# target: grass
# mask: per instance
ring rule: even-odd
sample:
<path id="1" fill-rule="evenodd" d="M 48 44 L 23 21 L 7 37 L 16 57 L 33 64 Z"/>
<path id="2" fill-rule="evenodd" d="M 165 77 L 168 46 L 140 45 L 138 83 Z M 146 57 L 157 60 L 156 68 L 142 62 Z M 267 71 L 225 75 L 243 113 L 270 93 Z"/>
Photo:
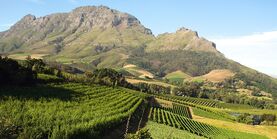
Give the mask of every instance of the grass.
<path id="1" fill-rule="evenodd" d="M 172 72 L 168 74 L 163 78 L 165 78 L 169 79 L 170 82 L 178 82 L 182 83 L 184 79 L 190 78 L 191 76 L 179 70 L 178 71 Z"/>
<path id="2" fill-rule="evenodd" d="M 134 79 L 126 78 L 127 81 L 133 84 L 140 83 L 140 82 L 143 83 L 153 84 L 160 85 L 166 87 L 170 87 L 168 86 L 175 88 L 173 87 L 177 87 L 171 84 L 166 83 L 156 80 L 149 80 L 151 81 L 139 79 Z"/>
<path id="3" fill-rule="evenodd" d="M 193 107 L 192 110 L 194 115 L 195 115 L 208 118 L 213 119 L 215 119 L 227 121 L 233 121 L 229 119 L 228 119 L 218 115 L 218 114 L 213 113 L 206 111 L 203 110 L 198 108 Z"/>
<path id="4" fill-rule="evenodd" d="M 203 77 L 199 76 L 195 77 L 189 78 L 184 80 L 187 81 L 196 82 L 199 83 L 203 83 L 205 80 Z"/>
<path id="5" fill-rule="evenodd" d="M 209 72 L 209 73 L 202 76 L 203 78 L 208 80 L 212 82 L 221 82 L 225 80 L 226 79 L 233 77 L 235 74 L 231 71 L 226 69 L 222 69 L 220 70 L 213 70 Z"/>
<path id="6" fill-rule="evenodd" d="M 219 103 L 218 105 L 223 108 L 223 111 L 229 112 L 242 113 L 246 113 L 259 115 L 266 114 L 273 114 L 277 115 L 277 111 L 276 110 L 264 109 L 258 109 L 254 107 L 248 105 L 240 104 L 223 103 Z"/>
<path id="7" fill-rule="evenodd" d="M 148 78 L 153 78 L 154 76 L 153 74 L 143 69 L 131 64 L 127 65 L 122 68 L 127 71 L 137 77 L 141 78 L 150 77 Z"/>
<path id="8" fill-rule="evenodd" d="M 48 54 L 39 54 L 25 53 L 14 53 L 16 54 L 12 54 L 8 56 L 10 58 L 20 60 L 24 60 L 28 57 L 26 56 L 31 56 L 31 58 L 41 59 Z"/>
<path id="9" fill-rule="evenodd" d="M 234 122 L 226 121 L 214 119 L 204 117 L 193 115 L 193 119 L 200 122 L 212 125 L 218 127 L 232 130 L 241 132 L 245 132 L 255 134 L 263 135 L 269 138 L 273 138 L 273 139 L 277 138 L 277 127 L 275 126 L 266 126 L 254 125 L 256 126 L 250 125 Z"/>
<path id="10" fill-rule="evenodd" d="M 244 109 L 254 109 L 256 108 L 249 105 L 239 104 L 225 103 L 220 103 L 218 104 L 220 108 L 221 107 L 227 109 L 237 110 Z"/>
<path id="11" fill-rule="evenodd" d="M 163 124 L 155 123 L 157 122 L 148 121 L 146 126 L 145 128 L 149 129 L 149 131 L 151 135 L 154 139 L 204 139 L 204 137 L 198 136 L 189 132 L 179 129 L 169 126 Z"/>

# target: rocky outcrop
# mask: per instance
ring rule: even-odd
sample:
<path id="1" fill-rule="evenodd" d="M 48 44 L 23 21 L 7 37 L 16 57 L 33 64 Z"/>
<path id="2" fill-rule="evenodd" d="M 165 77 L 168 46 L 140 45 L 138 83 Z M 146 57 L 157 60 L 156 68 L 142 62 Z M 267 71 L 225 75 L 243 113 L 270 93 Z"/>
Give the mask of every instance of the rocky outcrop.
<path id="1" fill-rule="evenodd" d="M 216 46 L 214 43 L 209 41 L 204 38 L 199 37 L 197 32 L 183 27 L 179 29 L 174 33 L 165 33 L 158 36 L 157 37 L 157 38 L 148 45 L 146 50 L 149 52 L 154 51 L 161 51 L 180 50 L 190 50 L 197 51 L 212 52 L 217 53 Z"/>
<path id="2" fill-rule="evenodd" d="M 105 46 L 115 48 L 110 46 L 130 46 L 135 47 L 146 46 L 145 49 L 147 52 L 156 51 L 185 50 L 212 52 L 218 53 L 214 43 L 199 37 L 197 32 L 191 30 L 183 27 L 178 30 L 174 33 L 166 33 L 159 35 L 155 38 L 150 29 L 145 28 L 136 17 L 104 6 L 83 6 L 75 9 L 68 13 L 58 13 L 49 15 L 42 17 L 36 17 L 30 14 L 25 16 L 7 31 L 0 34 L 0 52 L 23 51 L 29 51 L 37 53 L 46 53 L 51 55 L 64 52 L 64 54 L 69 53 L 81 52 L 84 50 L 81 56 L 84 57 L 87 55 L 94 54 L 92 50 L 100 46 Z M 86 50 L 90 50 L 92 51 L 85 51 Z"/>

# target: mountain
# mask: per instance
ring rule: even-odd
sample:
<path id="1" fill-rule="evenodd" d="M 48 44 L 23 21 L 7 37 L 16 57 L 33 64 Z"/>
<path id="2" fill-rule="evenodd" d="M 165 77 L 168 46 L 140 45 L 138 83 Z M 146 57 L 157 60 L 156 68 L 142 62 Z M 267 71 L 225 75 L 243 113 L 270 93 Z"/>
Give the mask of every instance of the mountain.
<path id="1" fill-rule="evenodd" d="M 174 33 L 165 33 L 157 36 L 157 37 L 155 40 L 148 44 L 146 51 L 148 52 L 155 51 L 159 51 L 178 50 L 193 50 L 197 51 L 214 52 L 214 53 L 218 52 L 214 43 L 209 41 L 204 38 L 199 38 L 198 33 L 189 29 L 182 27 Z"/>
<path id="2" fill-rule="evenodd" d="M 12 55 L 16 54 L 25 55 L 42 55 L 46 61 L 54 61 L 69 65 L 84 70 L 90 70 L 97 68 L 108 67 L 128 71 L 124 66 L 132 64 L 138 67 L 131 70 L 138 69 L 153 74 L 155 77 L 160 78 L 164 77 L 169 73 L 180 71 L 190 76 L 200 76 L 208 73 L 213 70 L 222 69 L 227 69 L 234 73 L 242 80 L 265 91 L 270 92 L 277 95 L 277 81 L 270 77 L 226 58 L 216 48 L 215 43 L 209 41 L 204 38 L 198 36 L 198 33 L 189 29 L 181 28 L 173 33 L 166 33 L 156 36 L 152 34 L 151 30 L 143 26 L 137 18 L 129 14 L 125 13 L 103 6 L 87 6 L 77 8 L 67 13 L 58 13 L 49 15 L 42 17 L 36 17 L 33 15 L 26 15 L 8 30 L 0 33 L 0 53 Z"/>
<path id="3" fill-rule="evenodd" d="M 27 15 L 14 25 L 8 31 L 1 33 L 1 52 L 7 52 L 24 50 L 25 51 L 44 53 L 57 53 L 70 50 L 68 49 L 81 49 L 80 46 L 93 47 L 99 45 L 133 46 L 137 46 L 141 45 L 154 37 L 150 30 L 141 25 L 139 21 L 134 16 L 114 10 L 104 6 L 94 7 L 96 6 L 87 6 L 74 9 L 73 12 L 53 14 L 46 16 L 37 18 L 32 15 Z M 75 45 L 82 41 L 78 46 L 78 48 Z"/>

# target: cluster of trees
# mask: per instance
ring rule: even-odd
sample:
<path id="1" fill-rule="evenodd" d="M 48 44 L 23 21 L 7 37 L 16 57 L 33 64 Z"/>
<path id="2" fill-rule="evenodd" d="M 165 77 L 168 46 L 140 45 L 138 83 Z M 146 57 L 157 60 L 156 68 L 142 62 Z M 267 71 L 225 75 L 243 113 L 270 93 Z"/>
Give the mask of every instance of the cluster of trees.
<path id="1" fill-rule="evenodd" d="M 242 95 L 235 93 L 236 91 L 233 86 L 233 85 L 237 85 L 229 82 L 235 82 L 230 80 L 220 84 L 218 84 L 222 87 L 215 90 L 213 89 L 209 89 L 205 87 L 203 82 L 184 82 L 183 84 L 178 87 L 174 88 L 173 93 L 174 94 L 178 96 L 187 96 L 191 97 L 202 98 L 218 100 L 228 103 L 239 104 L 244 104 L 252 106 L 263 109 L 275 109 L 275 106 L 273 102 L 265 99 L 251 98 L 246 95 Z M 260 90 L 256 90 L 257 93 Z"/>
<path id="2" fill-rule="evenodd" d="M 88 71 L 85 72 L 86 81 L 92 82 L 94 83 L 106 85 L 116 87 L 116 86 L 120 86 L 130 88 L 134 87 L 133 86 L 132 84 L 128 83 L 123 75 L 123 74 L 120 73 L 113 69 L 105 68 L 101 68 L 103 69 L 97 69 L 92 72 Z"/>
<path id="3" fill-rule="evenodd" d="M 179 69 L 188 73 L 193 76 L 197 76 L 205 74 L 212 70 L 217 69 L 230 69 L 234 70 L 234 71 L 239 69 L 239 65 L 235 63 L 229 61 L 225 58 L 216 54 L 207 52 L 184 51 L 178 51 L 178 50 L 163 52 L 156 52 L 146 53 L 142 51 L 144 50 L 138 50 L 133 52 L 133 56 L 128 59 L 128 62 L 132 63 L 139 66 L 140 67 L 147 69 L 150 71 L 155 71 L 157 76 L 158 75 L 162 75 L 160 76 L 163 77 L 164 73 L 175 71 Z"/>
<path id="4" fill-rule="evenodd" d="M 32 69 L 33 72 L 40 73 L 55 75 L 56 75 L 60 74 L 60 70 L 58 70 L 54 68 L 47 65 L 46 64 L 42 59 L 37 59 L 31 58 L 29 55 L 24 62 L 23 60 L 20 64 L 29 69 Z"/>
<path id="5" fill-rule="evenodd" d="M 237 117 L 237 121 L 241 123 L 251 124 L 255 125 L 259 125 L 263 122 L 264 122 L 268 125 L 274 125 L 274 123 L 276 120 L 276 115 L 272 114 L 267 114 L 257 115 L 253 115 L 246 113 L 242 114 L 241 114 Z"/>
<path id="6" fill-rule="evenodd" d="M 0 86 L 7 85 L 26 85 L 33 84 L 35 81 L 37 77 L 36 71 L 35 73 L 32 69 L 33 68 L 31 68 L 27 66 L 26 67 L 19 64 L 18 62 L 7 57 L 3 58 L 0 55 Z"/>
<path id="7" fill-rule="evenodd" d="M 262 115 L 261 116 L 261 120 L 264 121 L 269 125 L 269 124 L 274 125 L 274 123 L 276 120 L 276 115 L 272 114 L 264 114 Z"/>
<path id="8" fill-rule="evenodd" d="M 2 58 L 0 55 L 0 85 L 32 85 L 38 82 L 37 74 L 40 73 L 51 75 L 54 75 L 58 77 L 62 77 L 62 73 L 61 70 L 48 66 L 42 59 L 34 59 L 29 56 L 24 60 L 17 61 L 6 57 Z"/>
<path id="9" fill-rule="evenodd" d="M 134 85 L 136 87 L 133 89 L 136 89 L 142 92 L 146 92 L 156 94 L 170 94 L 171 90 L 171 87 L 165 87 L 160 85 L 154 84 L 143 83 L 139 83 Z"/>
<path id="10" fill-rule="evenodd" d="M 151 136 L 151 132 L 150 134 L 149 129 L 145 129 L 145 128 L 139 130 L 134 134 L 129 133 L 131 134 L 126 134 L 128 135 L 124 138 L 129 139 L 153 139 Z"/>
<path id="11" fill-rule="evenodd" d="M 174 89 L 173 92 L 175 95 L 182 96 L 186 96 L 200 98 L 209 98 L 207 91 L 209 90 L 205 90 L 200 87 L 204 84 L 201 82 L 185 82 L 185 83 L 181 85 L 181 86 Z"/>
<path id="12" fill-rule="evenodd" d="M 269 100 L 264 99 L 252 98 L 251 98 L 246 95 L 238 95 L 234 93 L 225 92 L 224 90 L 217 90 L 212 93 L 209 93 L 208 95 L 210 99 L 213 99 L 223 101 L 227 103 L 238 104 L 244 104 L 252 106 L 257 108 L 264 109 L 275 109 L 275 106 L 273 102 Z"/>

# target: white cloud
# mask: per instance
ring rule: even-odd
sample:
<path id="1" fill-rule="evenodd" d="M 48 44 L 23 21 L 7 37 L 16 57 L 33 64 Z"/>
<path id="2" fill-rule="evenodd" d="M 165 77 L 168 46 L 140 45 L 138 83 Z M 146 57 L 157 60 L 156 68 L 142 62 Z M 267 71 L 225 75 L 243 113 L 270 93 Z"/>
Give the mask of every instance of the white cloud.
<path id="1" fill-rule="evenodd" d="M 250 67 L 270 75 L 277 75 L 277 31 L 270 31 L 272 32 L 268 32 L 256 33 L 244 36 L 226 37 L 218 37 L 213 39 L 209 39 L 211 40 L 217 44 L 217 47 L 219 51 L 220 51 L 227 57 L 241 63 L 242 64 Z"/>

